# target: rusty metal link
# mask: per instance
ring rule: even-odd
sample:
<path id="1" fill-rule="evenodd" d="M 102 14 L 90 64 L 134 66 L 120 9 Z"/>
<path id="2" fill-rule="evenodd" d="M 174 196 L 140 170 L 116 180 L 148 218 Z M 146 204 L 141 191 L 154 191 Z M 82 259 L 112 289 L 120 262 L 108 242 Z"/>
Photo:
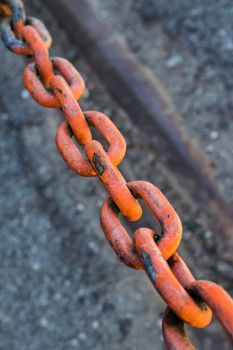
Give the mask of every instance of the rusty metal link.
<path id="1" fill-rule="evenodd" d="M 12 26 L 16 37 L 20 37 L 22 34 L 22 32 L 24 25 L 26 17 L 24 7 L 23 1 L 19 0 L 1 0 L 0 3 L 0 9 L 3 14 L 3 17 L 9 17 Z"/>
<path id="2" fill-rule="evenodd" d="M 135 181 L 127 183 L 117 167 L 124 158 L 126 150 L 125 139 L 111 120 L 104 114 L 94 111 L 82 111 L 77 99 L 83 95 L 85 88 L 85 83 L 81 75 L 69 61 L 58 57 L 51 58 L 48 51 L 52 42 L 49 32 L 40 20 L 25 15 L 23 3 L 19 0 L 0 0 L 1 34 L 5 46 L 12 51 L 19 54 L 31 55 L 35 61 L 26 67 L 23 75 L 24 83 L 34 100 L 43 106 L 50 108 L 60 108 L 64 115 L 65 121 L 58 127 L 56 135 L 56 145 L 63 159 L 74 172 L 82 176 L 98 176 L 110 195 L 105 201 L 101 209 L 100 216 L 101 225 L 106 237 L 119 259 L 126 265 L 135 269 L 144 269 L 154 286 L 168 305 L 163 318 L 163 333 L 165 344 L 169 350 L 194 350 L 193 346 L 184 334 L 184 322 L 198 328 L 207 326 L 211 321 L 213 312 L 233 342 L 233 300 L 221 287 L 212 282 L 196 280 L 182 259 L 176 251 L 179 246 L 182 236 L 182 226 L 179 216 L 159 189 L 150 183 L 143 181 Z M 160 226 L 160 231 L 155 232 L 150 228 L 138 228 L 131 238 L 119 219 L 120 212 L 128 219 L 135 221 L 141 217 L 142 209 L 138 200 L 142 200 L 151 211 L 155 220 Z M 108 144 L 107 152 L 98 140 L 94 140 L 91 129 L 93 126 Z M 85 152 L 86 159 L 79 149 L 82 145 Z"/>
<path id="3" fill-rule="evenodd" d="M 92 140 L 92 135 L 86 119 L 78 103 L 71 90 L 66 82 L 61 76 L 55 75 L 51 81 L 51 87 L 59 103 L 60 107 L 63 112 L 68 123 L 71 129 L 79 144 L 84 145 Z"/>
<path id="4" fill-rule="evenodd" d="M 150 183 L 143 181 L 134 181 L 127 184 L 134 196 L 143 200 L 151 211 L 155 218 L 161 224 L 161 232 L 155 235 L 155 239 L 165 259 L 168 259 L 176 250 L 181 240 L 182 234 L 182 225 L 179 217 L 168 201 L 159 189 Z M 100 217 L 101 225 L 106 237 L 119 259 L 127 265 L 136 268 L 143 266 L 138 262 L 138 258 L 135 259 L 135 250 L 133 241 L 130 238 L 125 229 L 120 222 L 118 218 L 119 211 L 113 203 L 111 199 L 107 198 L 101 210 Z"/>
<path id="5" fill-rule="evenodd" d="M 18 54 L 25 55 L 33 55 L 33 53 L 31 49 L 23 39 L 17 37 L 8 19 L 6 19 L 2 21 L 1 26 L 1 34 L 2 40 L 6 47 L 11 51 Z M 47 48 L 51 48 L 50 47 L 52 43 L 52 39 L 49 33 L 43 23 L 38 19 L 34 17 L 27 17 L 25 23 L 28 25 L 32 26 L 36 30 L 43 41 Z"/>
<path id="6" fill-rule="evenodd" d="M 36 63 L 30 63 L 26 68 L 23 75 L 24 83 L 30 93 L 35 101 L 45 107 L 52 108 L 59 108 L 60 106 L 59 102 L 55 96 L 51 92 L 46 89 L 41 81 L 37 71 Z M 51 57 L 50 59 L 53 65 L 54 71 L 62 75 L 67 82 L 71 89 L 75 99 L 79 99 L 82 95 L 85 89 L 85 83 L 83 79 L 79 73 L 75 68 L 70 62 L 63 58 L 57 57 Z"/>
<path id="7" fill-rule="evenodd" d="M 25 40 L 28 45 L 29 46 L 33 53 L 36 64 L 36 67 L 44 84 L 46 88 L 50 87 L 51 80 L 54 74 L 53 66 L 51 61 L 49 55 L 48 49 L 37 31 L 33 26 L 27 25 L 23 28 L 23 29 L 22 33 Z"/>
<path id="8" fill-rule="evenodd" d="M 204 302 L 199 302 L 190 296 L 175 276 L 164 257 L 163 257 L 159 248 L 154 239 L 154 231 L 148 228 L 141 228 L 136 230 L 134 234 L 135 247 L 138 255 L 144 266 L 145 270 L 153 285 L 158 291 L 169 307 L 177 316 L 187 323 L 195 327 L 201 328 L 207 326 L 210 322 L 212 317 L 212 313 L 211 311 Z"/>
<path id="9" fill-rule="evenodd" d="M 140 205 L 133 195 L 130 191 L 124 178 L 120 172 L 112 163 L 110 159 L 101 144 L 97 141 L 92 141 L 85 145 L 85 151 L 88 158 L 100 179 L 103 183 L 110 194 L 113 200 L 123 215 L 127 218 L 132 221 L 136 221 L 141 217 L 142 213 L 142 209 Z"/>
<path id="10" fill-rule="evenodd" d="M 52 43 L 52 39 L 48 31 L 44 25 L 39 19 L 32 17 L 26 17 L 23 2 L 20 0 L 0 0 L 0 12 L 4 18 L 1 22 L 1 35 L 3 42 L 8 49 L 18 54 L 29 55 L 33 55 L 33 51 L 29 45 L 25 42 L 24 37 L 24 27 L 29 25 L 33 27 L 39 35 L 45 46 L 49 49 Z"/>
<path id="11" fill-rule="evenodd" d="M 175 253 L 168 261 L 170 267 L 174 275 L 184 288 L 199 301 L 204 302 L 209 306 L 220 323 L 232 342 L 233 342 L 233 300 L 225 290 L 213 282 L 200 280 L 196 280 L 183 260 L 178 253 Z M 165 312 L 163 319 L 163 334 L 166 345 L 169 350 L 178 349 L 195 349 L 187 338 L 184 331 L 184 322 L 178 317 L 168 308 Z"/>
<path id="12" fill-rule="evenodd" d="M 107 116 L 99 112 L 93 111 L 85 111 L 84 114 L 89 126 L 95 127 L 95 128 L 109 145 L 107 153 L 113 165 L 118 166 L 123 159 L 125 155 L 126 149 L 126 145 L 125 140 L 120 132 L 112 122 Z M 97 176 L 97 174 L 91 165 L 89 161 L 84 159 L 81 153 L 76 145 L 72 140 L 73 132 L 69 126 L 68 122 L 63 122 L 57 130 L 56 139 L 56 143 L 59 151 L 62 157 L 72 170 L 82 176 Z"/>

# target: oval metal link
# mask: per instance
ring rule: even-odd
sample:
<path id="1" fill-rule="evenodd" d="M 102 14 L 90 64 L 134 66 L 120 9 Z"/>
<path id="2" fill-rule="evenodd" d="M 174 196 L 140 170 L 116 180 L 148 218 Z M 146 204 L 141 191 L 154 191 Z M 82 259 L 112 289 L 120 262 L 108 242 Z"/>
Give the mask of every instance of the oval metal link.
<path id="1" fill-rule="evenodd" d="M 4 45 L 11 51 L 17 54 L 26 55 L 33 55 L 33 51 L 32 50 L 24 40 L 20 39 L 17 38 L 16 35 L 12 29 L 8 19 L 7 20 L 3 20 L 1 24 L 1 34 Z M 32 26 L 38 33 L 47 48 L 51 48 L 50 47 L 52 43 L 52 39 L 48 31 L 44 25 L 39 19 L 32 17 L 27 17 L 25 24 Z"/>
<path id="2" fill-rule="evenodd" d="M 102 113 L 95 111 L 85 111 L 84 115 L 89 125 L 94 127 L 100 134 L 108 144 L 109 146 L 107 153 L 112 163 L 116 166 L 120 164 L 123 159 L 125 155 L 126 150 L 126 146 L 125 139 L 115 125 L 107 116 Z M 56 143 L 59 151 L 62 157 L 72 170 L 82 176 L 95 176 L 97 175 L 90 162 L 84 159 L 76 144 L 72 141 L 72 137 L 73 133 L 69 126 L 67 122 L 63 122 L 59 127 L 57 131 L 56 138 Z"/>
<path id="3" fill-rule="evenodd" d="M 186 264 L 179 254 L 175 253 L 168 261 L 170 267 L 173 273 L 182 286 L 191 293 L 194 293 L 196 297 L 201 298 L 211 309 L 226 332 L 230 338 L 231 341 L 233 341 L 233 301 L 229 294 L 222 288 L 213 282 L 200 280 L 195 280 L 191 272 Z M 175 323 L 172 325 L 168 325 L 164 319 L 164 330 L 167 340 L 170 336 L 170 342 L 173 341 L 174 342 L 179 339 L 183 340 L 182 339 L 183 332 L 179 335 L 178 333 L 179 329 L 177 328 Z"/>
<path id="4" fill-rule="evenodd" d="M 97 141 L 91 141 L 85 145 L 85 151 L 89 160 L 94 168 L 97 174 L 114 201 L 124 216 L 128 218 L 129 220 L 134 221 L 138 220 L 142 216 L 142 211 L 141 207 L 138 202 L 134 197 L 127 186 L 126 182 L 124 178 L 120 172 L 112 163 L 110 159 L 100 143 Z"/>
<path id="5" fill-rule="evenodd" d="M 178 215 L 161 191 L 155 186 L 148 182 L 142 181 L 134 181 L 127 184 L 128 187 L 136 197 L 142 199 L 151 211 L 154 216 L 159 222 L 161 226 L 161 235 L 158 236 L 157 241 L 159 247 L 165 259 L 170 258 L 174 253 L 178 247 L 182 236 L 182 225 Z M 138 262 L 135 267 L 135 256 L 132 252 L 134 251 L 134 245 L 122 224 L 120 222 L 118 216 L 119 212 L 112 205 L 111 201 L 107 198 L 101 210 L 100 217 L 101 225 L 107 239 L 109 241 L 115 252 L 122 262 L 131 267 L 138 268 Z"/>
<path id="6" fill-rule="evenodd" d="M 82 111 L 72 92 L 72 91 L 66 82 L 63 77 L 57 75 L 52 78 L 51 83 L 51 87 L 56 97 L 59 102 L 61 110 L 62 110 L 67 121 L 70 126 L 75 137 L 79 144 L 84 145 L 92 139 L 92 135 L 83 112 Z"/>
<path id="7" fill-rule="evenodd" d="M 52 63 L 50 59 L 48 49 L 42 40 L 39 34 L 33 26 L 28 25 L 23 28 L 23 36 L 25 40 L 29 46 L 32 50 L 35 58 L 36 63 L 36 67 L 46 88 L 50 87 L 50 83 L 52 78 L 54 74 L 53 67 Z"/>
<path id="8" fill-rule="evenodd" d="M 179 282 L 173 273 L 167 262 L 162 255 L 161 252 L 154 239 L 154 231 L 147 228 L 141 228 L 136 230 L 134 234 L 135 247 L 138 255 L 144 266 L 146 272 L 152 283 L 172 311 L 180 318 L 187 323 L 198 328 L 202 328 L 208 325 L 212 319 L 212 313 L 208 306 L 204 303 L 196 303 Z"/>
<path id="9" fill-rule="evenodd" d="M 8 13 L 11 17 L 11 21 L 16 37 L 20 37 L 21 36 L 24 25 L 25 19 L 26 18 L 24 6 L 23 1 L 19 0 L 2 0 L 1 2 L 6 6 L 7 6 L 10 11 L 10 14 L 7 10 Z"/>
<path id="10" fill-rule="evenodd" d="M 35 63 L 31 63 L 25 68 L 23 79 L 24 79 L 24 83 L 28 90 L 31 94 L 34 100 L 43 106 L 51 108 L 59 108 L 60 106 L 59 102 L 55 96 L 51 92 L 47 91 L 40 79 L 37 72 Z M 63 58 L 57 57 L 53 57 L 55 58 L 50 58 L 53 65 L 54 71 L 60 73 L 64 78 L 67 82 L 70 87 L 75 98 L 78 99 L 81 97 L 85 89 L 85 83 L 79 72 L 77 70 L 70 62 Z"/>

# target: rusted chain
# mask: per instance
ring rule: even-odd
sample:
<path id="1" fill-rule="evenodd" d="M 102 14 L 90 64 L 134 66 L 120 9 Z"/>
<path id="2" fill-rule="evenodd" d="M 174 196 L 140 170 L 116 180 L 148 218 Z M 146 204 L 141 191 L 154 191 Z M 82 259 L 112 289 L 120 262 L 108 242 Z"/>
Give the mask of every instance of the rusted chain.
<path id="1" fill-rule="evenodd" d="M 108 117 L 98 111 L 82 111 L 78 102 L 84 91 L 85 85 L 83 78 L 71 63 L 62 58 L 50 58 L 48 50 L 52 41 L 48 31 L 38 19 L 26 17 L 22 1 L 18 0 L 0 0 L 1 28 L 3 42 L 7 48 L 16 53 L 33 56 L 34 62 L 28 65 L 24 72 L 24 83 L 34 99 L 41 105 L 51 108 L 60 108 L 63 112 L 65 120 L 58 128 L 56 138 L 57 147 L 61 155 L 70 168 L 76 173 L 82 176 L 98 176 L 110 195 L 106 200 L 101 209 L 100 219 L 102 227 L 107 239 L 120 260 L 127 265 L 136 269 L 144 269 L 153 285 L 158 291 L 168 306 L 163 319 L 163 330 L 164 340 L 168 349 L 195 349 L 184 334 L 184 322 L 199 328 L 207 326 L 211 321 L 213 312 L 233 342 L 233 300 L 221 287 L 211 282 L 195 280 L 188 268 L 182 259 L 176 252 L 182 237 L 182 226 L 179 216 L 159 189 L 150 183 L 143 181 L 135 181 L 127 183 L 117 167 L 124 157 L 126 150 L 125 140 L 120 132 Z M 120 212 L 129 220 L 136 221 L 141 217 L 143 211 L 137 199 L 142 199 L 150 209 L 154 217 L 160 225 L 161 231 L 155 232 L 149 228 L 140 228 L 135 231 L 132 240 L 120 222 L 118 216 Z M 108 143 L 109 147 L 107 153 L 99 141 L 94 140 L 91 131 L 90 126 L 95 127 Z M 76 139 L 77 143 L 84 148 L 86 159 L 82 155 L 72 136 Z"/>

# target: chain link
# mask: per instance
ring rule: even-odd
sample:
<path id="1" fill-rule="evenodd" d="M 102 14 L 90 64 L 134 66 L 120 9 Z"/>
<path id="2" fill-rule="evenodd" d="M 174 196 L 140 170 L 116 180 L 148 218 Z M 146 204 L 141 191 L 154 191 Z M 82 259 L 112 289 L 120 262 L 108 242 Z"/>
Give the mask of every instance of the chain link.
<path id="1" fill-rule="evenodd" d="M 62 58 L 51 58 L 48 51 L 52 42 L 51 36 L 41 21 L 32 17 L 26 17 L 22 0 L 0 0 L 1 32 L 3 42 L 8 49 L 18 54 L 29 55 L 33 57 L 34 62 L 27 66 L 24 72 L 24 83 L 34 100 L 43 106 L 50 108 L 60 108 L 64 115 L 65 121 L 58 127 L 56 137 L 56 145 L 63 159 L 74 172 L 82 176 L 98 176 L 111 196 L 106 199 L 101 209 L 100 220 L 105 236 L 120 260 L 129 267 L 145 270 L 152 283 L 168 306 L 164 314 L 162 327 L 164 340 L 168 349 L 195 349 L 184 333 L 184 323 L 200 328 L 208 325 L 211 321 L 213 312 L 230 338 L 233 343 L 233 301 L 226 291 L 216 284 L 208 281 L 195 280 L 188 267 L 176 251 L 182 238 L 182 226 L 179 216 L 160 190 L 150 183 L 143 181 L 135 181 L 127 183 L 117 167 L 124 158 L 126 150 L 125 139 L 117 128 L 107 116 L 97 111 L 82 111 L 78 100 L 84 93 L 85 83 L 81 75 L 70 62 Z M 137 221 L 141 216 L 143 211 L 137 199 L 144 201 L 161 227 L 161 232 L 156 233 L 149 228 L 140 228 L 135 231 L 132 239 L 118 219 L 120 211 L 128 220 Z M 93 139 L 90 127 L 95 127 L 108 144 L 108 151 L 106 152 L 100 142 Z M 81 153 L 78 147 L 83 145 L 86 156 L 86 160 Z M 76 140 L 79 146 L 72 140 L 73 136 Z"/>

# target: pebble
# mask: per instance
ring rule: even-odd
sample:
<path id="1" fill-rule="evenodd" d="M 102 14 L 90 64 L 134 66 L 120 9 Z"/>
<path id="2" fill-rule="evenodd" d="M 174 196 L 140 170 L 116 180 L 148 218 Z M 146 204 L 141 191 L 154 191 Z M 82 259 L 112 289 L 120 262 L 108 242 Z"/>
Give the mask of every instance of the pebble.
<path id="1" fill-rule="evenodd" d="M 216 140 L 219 136 L 219 135 L 218 131 L 211 131 L 210 136 L 210 137 L 212 140 Z"/>
<path id="2" fill-rule="evenodd" d="M 92 327 L 95 331 L 96 330 L 98 329 L 100 325 L 98 321 L 96 319 L 94 322 L 93 320 Z"/>
<path id="3" fill-rule="evenodd" d="M 43 327 L 45 328 L 48 327 L 48 323 L 49 324 L 47 319 L 46 318 L 42 318 L 39 320 L 39 324 Z"/>
<path id="4" fill-rule="evenodd" d="M 175 68 L 176 67 L 182 63 L 183 59 L 182 55 L 176 54 L 174 55 L 169 58 L 168 59 L 165 63 L 166 67 L 169 69 Z"/>
<path id="5" fill-rule="evenodd" d="M 34 271 L 38 271 L 42 268 L 41 267 L 40 263 L 36 262 L 32 264 L 32 268 Z"/>
<path id="6" fill-rule="evenodd" d="M 233 271 L 231 265 L 228 264 L 224 262 L 217 262 L 216 267 L 217 271 L 227 278 L 233 280 Z"/>
<path id="7" fill-rule="evenodd" d="M 103 204 L 103 200 L 97 200 L 96 206 L 98 207 L 96 208 L 101 208 Z"/>
<path id="8" fill-rule="evenodd" d="M 66 280 L 64 284 L 66 288 L 70 288 L 71 286 L 71 281 L 70 280 Z"/>
<path id="9" fill-rule="evenodd" d="M 88 244 L 88 247 L 93 251 L 97 253 L 99 252 L 99 249 L 97 245 L 94 241 L 90 241 Z"/>
<path id="10" fill-rule="evenodd" d="M 78 335 L 78 337 L 81 341 L 85 341 L 87 338 L 87 337 L 86 333 L 82 332 Z"/>
<path id="11" fill-rule="evenodd" d="M 90 93 L 88 88 L 86 87 L 84 91 L 83 97 L 86 101 L 90 96 Z"/>
<path id="12" fill-rule="evenodd" d="M 60 293 L 57 293 L 54 295 L 54 299 L 57 301 L 61 300 L 62 296 Z"/>
<path id="13" fill-rule="evenodd" d="M 78 339 L 72 339 L 70 342 L 71 346 L 76 347 L 80 344 L 79 343 Z"/>
<path id="14" fill-rule="evenodd" d="M 205 247 L 210 251 L 214 249 L 215 247 L 215 243 L 213 233 L 210 231 L 205 231 L 204 233 L 204 237 Z"/>
<path id="15" fill-rule="evenodd" d="M 23 89 L 21 92 L 21 98 L 24 99 L 28 99 L 30 96 L 30 94 L 28 90 L 27 89 Z"/>
<path id="16" fill-rule="evenodd" d="M 84 205 L 82 203 L 78 203 L 76 207 L 77 211 L 79 212 L 83 212 L 84 210 Z"/>
<path id="17" fill-rule="evenodd" d="M 215 149 L 213 144 L 210 144 L 206 146 L 206 150 L 209 154 L 210 153 L 214 152 Z"/>
<path id="18" fill-rule="evenodd" d="M 2 113 L 1 116 L 1 120 L 3 121 L 7 121 L 9 118 L 9 114 L 5 113 Z"/>

